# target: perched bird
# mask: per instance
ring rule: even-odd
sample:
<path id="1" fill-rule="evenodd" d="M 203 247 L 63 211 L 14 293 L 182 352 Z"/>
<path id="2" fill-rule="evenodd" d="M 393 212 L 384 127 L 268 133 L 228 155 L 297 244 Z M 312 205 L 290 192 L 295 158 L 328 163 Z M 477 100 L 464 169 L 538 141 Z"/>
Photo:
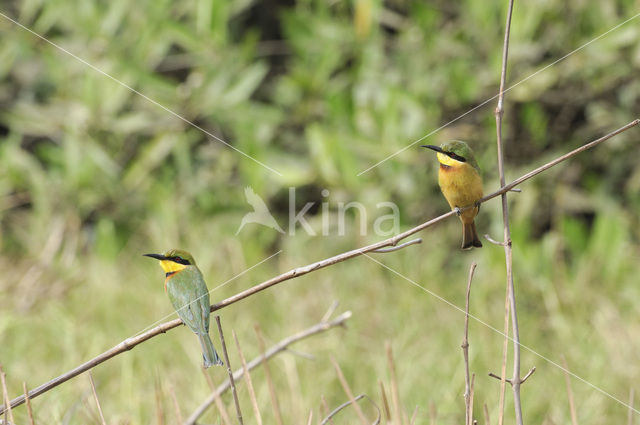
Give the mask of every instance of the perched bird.
<path id="1" fill-rule="evenodd" d="M 438 178 L 441 191 L 452 209 L 456 210 L 462 222 L 463 232 L 462 249 L 469 249 L 483 246 L 477 234 L 474 219 L 478 213 L 480 206 L 477 202 L 483 197 L 482 180 L 480 174 L 480 169 L 476 161 L 472 149 L 463 141 L 449 141 L 440 146 L 428 145 L 421 146 L 437 151 L 437 158 L 440 164 Z M 472 205 L 475 206 L 460 213 L 459 209 Z"/>
<path id="2" fill-rule="evenodd" d="M 251 187 L 246 187 L 244 191 L 247 202 L 253 207 L 254 211 L 246 214 L 242 218 L 241 223 L 236 233 L 237 236 L 244 226 L 249 223 L 255 223 L 264 225 L 284 234 L 284 230 L 283 230 L 269 211 L 267 206 L 261 197 L 256 194 Z"/>
<path id="3" fill-rule="evenodd" d="M 210 308 L 209 292 L 201 272 L 198 268 L 192 255 L 184 250 L 173 249 L 161 254 L 143 254 L 147 256 L 159 260 L 160 264 L 166 275 L 165 282 L 165 289 L 173 306 L 181 319 L 198 337 L 202 348 L 205 368 L 215 365 L 223 364 L 217 353 L 209 336 Z"/>

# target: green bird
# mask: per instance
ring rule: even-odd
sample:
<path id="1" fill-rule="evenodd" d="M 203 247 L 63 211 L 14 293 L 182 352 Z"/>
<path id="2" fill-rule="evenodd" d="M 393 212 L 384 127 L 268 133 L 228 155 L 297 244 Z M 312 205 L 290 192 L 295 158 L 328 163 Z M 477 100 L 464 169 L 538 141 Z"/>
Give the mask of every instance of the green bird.
<path id="1" fill-rule="evenodd" d="M 185 250 L 173 249 L 161 254 L 143 254 L 147 256 L 159 260 L 160 264 L 166 275 L 165 282 L 165 290 L 172 304 L 182 321 L 198 336 L 202 349 L 205 369 L 213 365 L 222 365 L 223 363 L 217 353 L 209 336 L 210 308 L 209 292 L 201 272 L 198 268 L 192 255 Z"/>

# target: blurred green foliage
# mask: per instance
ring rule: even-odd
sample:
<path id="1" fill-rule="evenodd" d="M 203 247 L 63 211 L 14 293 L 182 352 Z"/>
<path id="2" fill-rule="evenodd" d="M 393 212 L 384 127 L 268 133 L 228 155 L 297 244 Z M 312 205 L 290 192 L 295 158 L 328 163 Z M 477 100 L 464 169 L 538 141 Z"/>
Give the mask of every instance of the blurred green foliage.
<path id="1" fill-rule="evenodd" d="M 139 255 L 180 245 L 193 252 L 213 288 L 282 248 L 282 255 L 212 294 L 216 300 L 285 270 L 379 239 L 376 235 L 359 236 L 355 213 L 346 236 L 335 236 L 336 204 L 356 200 L 375 213 L 376 203 L 391 200 L 400 207 L 402 228 L 407 228 L 447 210 L 437 187 L 435 158 L 415 144 L 363 174 L 358 174 L 421 138 L 432 145 L 454 137 L 471 142 L 484 172 L 486 192 L 496 189 L 494 101 L 460 117 L 497 93 L 506 2 L 388 0 L 267 2 L 221 0 L 113 2 L 23 0 L 3 2 L 0 11 L 50 40 L 50 44 L 0 16 L 0 266 L 4 272 L 0 279 L 0 356 L 15 396 L 25 380 L 32 387 L 93 356 L 172 311 L 161 289 L 161 273 Z M 638 373 L 640 330 L 635 316 L 639 308 L 640 168 L 637 154 L 639 133 L 636 128 L 528 182 L 520 194 L 510 194 L 516 275 L 524 344 L 557 362 L 563 353 L 576 373 L 625 401 Z M 462 419 L 461 315 L 371 261 L 360 259 L 305 277 L 223 311 L 224 324 L 237 331 L 247 352 L 257 354 L 251 324 L 259 321 L 272 342 L 317 321 L 334 298 L 355 314 L 350 330 L 306 343 L 305 348 L 319 357 L 312 363 L 291 356 L 278 361 L 277 381 L 289 423 L 304 421 L 323 393 L 333 406 L 345 400 L 327 359 L 333 352 L 356 391 L 377 394 L 377 378 L 387 380 L 383 341 L 391 340 L 397 360 L 403 401 L 408 412 L 419 405 L 419 423 L 426 423 L 431 401 L 448 424 Z M 634 0 L 554 2 L 538 0 L 515 5 L 512 28 L 505 124 L 507 180 L 633 120 L 640 110 L 640 26 L 635 19 L 556 64 L 558 59 L 638 13 Z M 208 389 L 199 375 L 197 345 L 189 333 L 176 330 L 96 369 L 103 406 L 112 423 L 149 423 L 155 415 L 154 391 L 158 391 L 170 418 L 168 386 L 175 385 L 184 412 L 195 408 Z M 494 328 L 502 329 L 504 253 L 492 244 L 470 254 L 457 252 L 459 224 L 453 221 L 422 234 L 425 244 L 383 257 L 383 262 L 458 305 L 464 305 L 463 288 L 470 255 L 479 262 L 471 309 Z M 285 235 L 252 224 L 235 236 L 242 216 L 250 210 L 242 190 L 248 185 L 264 199 L 280 223 L 287 223 L 289 187 L 296 187 L 297 211 L 307 202 L 330 202 L 332 236 Z M 524 415 L 533 422 L 564 423 L 569 418 L 562 372 L 524 350 L 523 368 L 535 364 L 539 370 L 523 390 Z M 497 385 L 479 377 L 500 369 L 501 337 L 474 322 L 470 329 L 472 368 L 477 374 L 478 410 L 485 402 L 497 416 Z M 37 415 L 62 422 L 87 423 L 92 407 L 73 401 L 88 394 L 81 377 L 34 401 Z M 574 388 L 584 423 L 621 422 L 625 408 L 576 381 Z M 480 233 L 502 234 L 498 202 L 484 204 L 479 220 Z M 261 372 L 256 373 L 261 405 L 268 411 L 268 395 Z M 319 210 L 308 217 L 316 231 L 322 226 Z M 280 176 L 231 148 L 226 143 L 278 171 Z M 224 372 L 213 371 L 219 383 Z"/>

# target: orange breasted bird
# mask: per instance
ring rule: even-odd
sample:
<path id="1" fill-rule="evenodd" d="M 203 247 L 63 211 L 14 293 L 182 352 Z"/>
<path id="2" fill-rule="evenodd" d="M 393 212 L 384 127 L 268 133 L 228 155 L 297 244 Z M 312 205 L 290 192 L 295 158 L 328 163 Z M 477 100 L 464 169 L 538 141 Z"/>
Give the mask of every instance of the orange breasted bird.
<path id="1" fill-rule="evenodd" d="M 438 176 L 439 185 L 444 196 L 452 209 L 456 210 L 462 222 L 463 232 L 462 249 L 470 249 L 474 247 L 481 247 L 482 243 L 478 237 L 474 221 L 480 207 L 477 202 L 483 197 L 482 180 L 480 174 L 480 169 L 476 161 L 472 149 L 464 142 L 455 140 L 444 143 L 440 146 L 428 145 L 421 146 L 437 151 L 437 158 L 440 164 Z M 460 209 L 472 205 L 474 207 L 461 212 Z"/>
<path id="2" fill-rule="evenodd" d="M 197 336 L 201 345 L 205 368 L 215 365 L 222 365 L 223 363 L 217 353 L 209 336 L 210 308 L 209 292 L 201 272 L 198 268 L 192 255 L 184 250 L 173 249 L 161 254 L 143 254 L 147 256 L 159 260 L 160 264 L 166 275 L 165 282 L 165 289 L 173 306 L 181 319 Z"/>

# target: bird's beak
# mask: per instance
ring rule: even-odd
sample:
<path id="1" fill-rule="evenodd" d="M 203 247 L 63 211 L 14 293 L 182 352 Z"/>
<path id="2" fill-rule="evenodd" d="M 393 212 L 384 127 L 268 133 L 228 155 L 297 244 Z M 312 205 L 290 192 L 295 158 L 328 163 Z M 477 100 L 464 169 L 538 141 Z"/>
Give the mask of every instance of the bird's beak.
<path id="1" fill-rule="evenodd" d="M 435 151 L 440 153 L 444 153 L 444 152 L 439 146 L 431 145 L 421 145 L 421 147 L 427 148 Z"/>
<path id="2" fill-rule="evenodd" d="M 143 254 L 143 256 L 145 256 L 153 258 L 159 260 L 165 260 L 168 258 L 163 255 L 159 254 Z"/>

